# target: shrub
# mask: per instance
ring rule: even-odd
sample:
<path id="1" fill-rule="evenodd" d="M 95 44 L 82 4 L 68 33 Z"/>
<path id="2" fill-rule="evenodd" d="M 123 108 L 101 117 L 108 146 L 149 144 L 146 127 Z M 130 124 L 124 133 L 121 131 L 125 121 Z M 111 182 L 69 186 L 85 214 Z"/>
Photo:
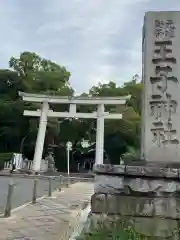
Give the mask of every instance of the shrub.
<path id="1" fill-rule="evenodd" d="M 80 236 L 75 239 L 78 240 L 108 240 L 112 239 L 126 240 L 146 240 L 148 239 L 147 236 L 137 232 L 136 231 L 133 227 L 134 226 L 128 225 L 126 227 L 126 223 L 125 223 L 121 220 L 114 221 L 112 222 L 108 222 L 108 225 L 105 219 L 105 221 L 102 220 L 98 225 L 100 225 L 93 229 L 89 232 L 85 232 Z"/>
<path id="2" fill-rule="evenodd" d="M 122 158 L 125 163 L 132 161 L 139 161 L 140 159 L 140 155 L 139 151 L 132 147 L 128 147 L 128 151 L 122 155 Z"/>

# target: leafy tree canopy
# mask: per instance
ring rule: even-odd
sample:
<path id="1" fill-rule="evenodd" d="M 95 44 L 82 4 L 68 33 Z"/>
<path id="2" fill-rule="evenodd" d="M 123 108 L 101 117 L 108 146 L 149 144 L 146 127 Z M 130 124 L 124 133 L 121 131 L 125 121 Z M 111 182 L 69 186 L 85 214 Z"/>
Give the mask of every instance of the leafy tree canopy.
<path id="1" fill-rule="evenodd" d="M 23 146 L 22 151 L 29 159 L 33 158 L 35 144 L 38 126 L 38 119 L 30 117 L 24 117 L 23 114 L 24 109 L 35 109 L 39 108 L 39 104 L 23 103 L 18 95 L 18 91 L 50 94 L 64 96 L 70 96 L 74 95 L 74 91 L 70 84 L 69 79 L 71 75 L 69 71 L 63 66 L 61 66 L 32 52 L 22 52 L 19 57 L 11 57 L 9 64 L 10 69 L 0 69 L 0 143 L 0 153 L 15 152 L 19 152 L 23 141 Z M 142 85 L 138 80 L 138 76 L 134 76 L 131 81 L 129 81 L 118 87 L 114 81 L 104 84 L 100 83 L 90 89 L 88 93 L 83 93 L 82 96 L 122 96 L 130 94 L 132 98 L 127 102 L 127 106 L 113 106 L 107 107 L 106 111 L 122 113 L 124 118 L 120 120 L 105 120 L 105 149 L 112 163 L 119 163 L 120 157 L 127 151 L 129 146 L 136 149 L 139 148 L 139 129 Z M 96 121 L 83 119 L 49 119 L 46 135 L 44 151 L 49 145 L 53 145 L 55 149 L 57 165 L 60 170 L 65 164 L 65 144 L 69 139 L 73 144 L 73 148 L 82 151 L 80 143 L 83 139 L 88 139 L 91 143 L 95 142 L 96 128 Z M 78 106 L 78 111 L 90 112 L 94 110 L 94 106 Z M 66 105 L 51 105 L 52 110 L 62 111 L 68 109 Z"/>

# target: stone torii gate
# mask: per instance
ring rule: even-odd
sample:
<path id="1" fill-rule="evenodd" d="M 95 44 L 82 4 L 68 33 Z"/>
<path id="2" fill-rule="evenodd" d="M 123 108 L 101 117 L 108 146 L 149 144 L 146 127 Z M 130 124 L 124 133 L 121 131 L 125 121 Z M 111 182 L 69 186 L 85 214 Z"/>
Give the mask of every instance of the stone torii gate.
<path id="1" fill-rule="evenodd" d="M 38 133 L 36 143 L 34 156 L 33 163 L 33 171 L 38 172 L 40 171 L 40 168 L 43 150 L 47 123 L 48 117 L 63 118 L 83 118 L 87 119 L 88 118 L 97 119 L 96 144 L 96 151 L 95 164 L 103 164 L 104 150 L 104 119 L 121 119 L 123 114 L 104 112 L 104 105 L 124 105 L 130 96 L 116 97 L 77 97 L 57 96 L 53 96 L 40 94 L 34 94 L 22 92 L 19 92 L 19 95 L 22 97 L 23 101 L 41 103 L 41 108 L 36 111 L 25 110 L 24 113 L 25 116 L 30 116 L 39 117 L 40 119 Z M 97 105 L 97 111 L 90 113 L 80 113 L 76 112 L 76 104 L 81 105 Z M 69 112 L 56 112 L 50 109 L 49 104 L 69 104 Z"/>

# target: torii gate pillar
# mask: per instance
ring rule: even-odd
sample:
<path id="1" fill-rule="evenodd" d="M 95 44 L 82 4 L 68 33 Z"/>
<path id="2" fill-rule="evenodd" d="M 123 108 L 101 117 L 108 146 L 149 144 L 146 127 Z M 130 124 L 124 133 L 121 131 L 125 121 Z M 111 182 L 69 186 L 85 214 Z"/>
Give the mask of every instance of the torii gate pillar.
<path id="1" fill-rule="evenodd" d="M 96 137 L 96 151 L 95 164 L 103 164 L 104 154 L 104 104 L 100 104 L 99 106 L 98 104 L 97 113 L 97 120 Z"/>
<path id="2" fill-rule="evenodd" d="M 39 172 L 40 170 L 41 162 L 43 151 L 45 137 L 47 124 L 48 116 L 49 106 L 48 102 L 44 102 L 42 103 L 40 119 L 39 124 L 38 134 L 37 137 L 35 149 L 33 163 L 33 171 L 35 172 Z"/>

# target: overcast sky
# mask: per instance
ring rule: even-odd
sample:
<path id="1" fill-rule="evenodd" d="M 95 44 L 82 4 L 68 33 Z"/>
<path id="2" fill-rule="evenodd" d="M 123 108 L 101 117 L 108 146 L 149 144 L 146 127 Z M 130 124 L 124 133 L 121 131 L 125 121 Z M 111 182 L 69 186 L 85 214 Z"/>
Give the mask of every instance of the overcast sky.
<path id="1" fill-rule="evenodd" d="M 1 30 L 0 39 L 0 68 L 8 68 L 8 61 L 11 56 L 19 56 L 20 52 L 27 51 L 33 51 L 66 67 L 71 73 L 71 84 L 77 93 L 86 91 L 93 85 L 100 81 L 114 80 L 118 85 L 131 79 L 134 74 L 141 74 L 141 34 L 143 22 L 143 18 L 146 11 L 155 10 L 180 10 L 180 0 L 65 0 L 0 0 L 0 26 Z"/>

